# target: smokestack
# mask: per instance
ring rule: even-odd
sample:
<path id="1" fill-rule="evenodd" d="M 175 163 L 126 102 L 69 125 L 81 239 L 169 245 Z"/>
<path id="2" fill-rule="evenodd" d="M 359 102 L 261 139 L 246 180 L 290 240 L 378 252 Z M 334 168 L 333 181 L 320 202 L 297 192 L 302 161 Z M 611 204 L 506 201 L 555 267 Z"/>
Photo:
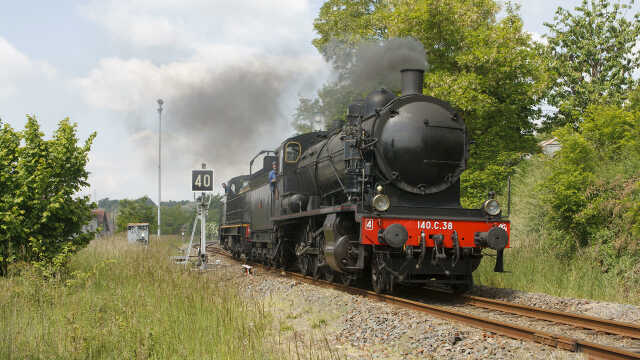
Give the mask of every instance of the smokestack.
<path id="1" fill-rule="evenodd" d="M 415 94 L 423 94 L 424 70 L 420 69 L 402 69 L 401 72 L 402 95 Z"/>

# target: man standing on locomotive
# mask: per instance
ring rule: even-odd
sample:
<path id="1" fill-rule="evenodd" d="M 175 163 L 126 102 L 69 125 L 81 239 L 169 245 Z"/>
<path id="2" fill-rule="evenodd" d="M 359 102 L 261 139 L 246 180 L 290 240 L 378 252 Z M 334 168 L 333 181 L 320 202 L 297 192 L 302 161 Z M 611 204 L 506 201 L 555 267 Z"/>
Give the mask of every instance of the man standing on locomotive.
<path id="1" fill-rule="evenodd" d="M 275 160 L 272 164 L 272 170 L 270 171 L 268 179 L 269 179 L 270 186 L 271 192 L 273 196 L 274 199 L 277 199 L 276 186 L 277 162 L 276 164 Z"/>

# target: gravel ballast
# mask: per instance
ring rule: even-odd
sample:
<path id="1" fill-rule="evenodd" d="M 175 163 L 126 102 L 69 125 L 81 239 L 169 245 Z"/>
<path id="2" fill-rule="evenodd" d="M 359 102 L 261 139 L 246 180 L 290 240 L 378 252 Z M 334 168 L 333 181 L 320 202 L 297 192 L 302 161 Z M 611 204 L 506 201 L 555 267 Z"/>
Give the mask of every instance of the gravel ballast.
<path id="1" fill-rule="evenodd" d="M 450 321 L 440 319 L 422 313 L 335 290 L 311 285 L 257 268 L 253 275 L 244 275 L 240 264 L 226 258 L 215 256 L 228 266 L 224 266 L 227 277 L 239 285 L 246 296 L 263 302 L 267 311 L 273 316 L 274 342 L 293 358 L 387 359 L 532 359 L 568 359 L 583 358 L 582 354 L 573 353 L 526 341 L 512 339 Z M 555 297 L 543 294 L 532 294 L 504 289 L 478 287 L 470 294 L 556 310 L 582 312 L 590 315 L 623 321 L 640 318 L 640 309 L 634 306 Z M 553 333 L 552 325 L 544 329 Z"/>

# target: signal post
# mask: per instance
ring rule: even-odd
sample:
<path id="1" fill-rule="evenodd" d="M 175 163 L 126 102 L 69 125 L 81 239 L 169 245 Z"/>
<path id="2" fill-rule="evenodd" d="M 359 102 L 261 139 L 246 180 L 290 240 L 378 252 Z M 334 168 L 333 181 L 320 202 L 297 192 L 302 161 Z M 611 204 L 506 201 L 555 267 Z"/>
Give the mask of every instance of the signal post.
<path id="1" fill-rule="evenodd" d="M 206 164 L 203 162 L 201 170 L 192 170 L 192 178 L 191 185 L 194 198 L 199 191 L 200 195 L 196 198 L 197 214 L 192 231 L 191 239 L 188 250 L 190 253 L 197 221 L 200 220 L 201 231 L 200 246 L 198 256 L 200 265 L 202 269 L 206 269 L 207 260 L 206 247 L 206 218 L 208 213 L 208 209 L 212 198 L 213 188 L 213 182 L 214 178 L 212 169 L 206 169 Z"/>

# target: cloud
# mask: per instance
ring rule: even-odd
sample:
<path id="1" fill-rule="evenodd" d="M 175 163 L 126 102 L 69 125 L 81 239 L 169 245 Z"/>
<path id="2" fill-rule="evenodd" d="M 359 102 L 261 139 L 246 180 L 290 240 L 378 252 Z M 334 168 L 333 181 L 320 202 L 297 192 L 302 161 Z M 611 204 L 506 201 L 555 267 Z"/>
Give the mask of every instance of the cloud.
<path id="1" fill-rule="evenodd" d="M 0 98 L 7 98 L 17 93 L 24 82 L 36 81 L 40 80 L 47 81 L 51 80 L 56 76 L 56 72 L 55 68 L 46 62 L 33 60 L 21 52 L 5 39 L 0 36 L 0 70 L 0 85 Z"/>
<path id="2" fill-rule="evenodd" d="M 131 111 L 161 96 L 172 97 L 179 93 L 185 85 L 197 83 L 199 79 L 198 75 L 204 73 L 203 65 L 197 62 L 173 63 L 158 66 L 146 59 L 135 59 L 125 60 L 117 58 L 107 58 L 100 61 L 97 67 L 92 70 L 86 77 L 75 79 L 72 82 L 84 97 L 88 104 L 105 109 L 123 111 Z"/>
<path id="3" fill-rule="evenodd" d="M 309 80 L 321 80 L 328 68 L 320 56 L 303 55 L 299 56 L 273 56 L 262 54 L 251 48 L 224 45 L 220 46 L 211 45 L 201 48 L 192 58 L 182 61 L 176 61 L 162 65 L 157 65 L 146 59 L 132 59 L 110 58 L 100 60 L 97 67 L 93 69 L 84 77 L 73 79 L 71 82 L 85 99 L 88 104 L 101 108 L 119 111 L 134 111 L 141 107 L 147 107 L 150 100 L 159 98 L 172 99 L 180 97 L 194 88 L 214 83 L 216 78 L 232 70 L 237 72 L 254 70 L 266 73 L 289 73 L 288 85 L 295 87 Z"/>
<path id="4" fill-rule="evenodd" d="M 312 32 L 311 22 L 313 18 L 308 0 L 238 0 L 234 1 L 218 0 L 161 0 L 157 1 L 139 0 L 108 0 L 106 1 L 93 1 L 86 5 L 80 7 L 80 13 L 103 27 L 116 39 L 137 47 L 155 47 L 164 46 L 184 48 L 193 48 L 198 44 L 223 41 L 230 43 L 267 47 L 309 37 Z"/>
<path id="5" fill-rule="evenodd" d="M 157 182 L 157 117 L 155 99 L 165 99 L 163 117 L 163 193 L 174 199 L 189 197 L 189 171 L 204 161 L 216 170 L 216 185 L 235 175 L 248 172 L 248 160 L 262 148 L 274 148 L 293 131 L 290 125 L 299 94 L 310 95 L 324 82 L 329 72 L 329 67 L 311 45 L 314 13 L 308 0 L 238 0 L 234 1 L 210 0 L 95 0 L 77 8 L 80 14 L 105 30 L 114 41 L 115 54 L 99 60 L 96 66 L 81 76 L 68 81 L 74 91 L 90 108 L 108 114 L 109 121 L 126 129 L 130 135 L 117 140 L 119 144 L 110 154 L 98 153 L 93 166 L 92 186 L 123 196 L 123 192 L 155 194 L 156 190 L 148 191 L 149 185 Z M 109 174 L 120 168 L 121 177 L 115 178 Z"/>
<path id="6" fill-rule="evenodd" d="M 531 40 L 538 43 L 545 45 L 549 44 L 548 43 L 548 41 L 546 37 L 545 36 L 535 32 L 526 32 L 531 36 Z"/>
<path id="7" fill-rule="evenodd" d="M 135 152 L 119 163 L 129 171 L 140 173 L 140 178 L 154 178 L 157 164 L 157 121 L 155 99 L 165 99 L 163 142 L 163 166 L 171 198 L 183 198 L 188 189 L 188 172 L 203 161 L 215 168 L 217 185 L 233 176 L 248 172 L 248 160 L 263 147 L 274 148 L 292 132 L 290 124 L 298 93 L 310 93 L 323 82 L 328 72 L 328 66 L 319 55 L 296 55 L 282 56 L 268 55 L 251 48 L 212 44 L 203 47 L 189 59 L 158 65 L 148 60 L 111 58 L 103 60 L 85 76 L 72 81 L 74 87 L 92 107 L 112 111 L 132 134 L 126 141 Z M 102 187 L 114 187 L 99 175 L 95 178 Z M 96 174 L 103 174 L 100 164 L 96 162 Z M 138 180 L 124 177 L 122 181 L 130 184 Z"/>

